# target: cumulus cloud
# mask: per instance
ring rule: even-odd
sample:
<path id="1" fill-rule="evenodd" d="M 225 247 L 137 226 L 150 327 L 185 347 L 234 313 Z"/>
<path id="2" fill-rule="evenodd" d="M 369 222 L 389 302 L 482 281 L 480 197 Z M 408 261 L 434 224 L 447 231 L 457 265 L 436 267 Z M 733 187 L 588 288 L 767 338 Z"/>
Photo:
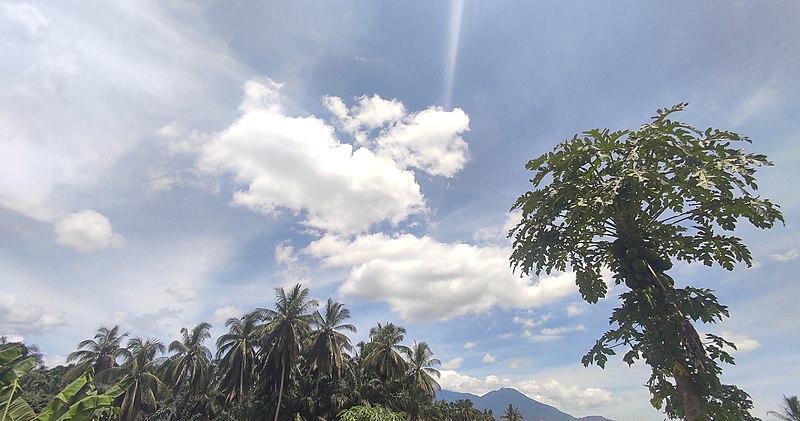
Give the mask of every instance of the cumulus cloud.
<path id="1" fill-rule="evenodd" d="M 24 341 L 24 337 L 16 334 L 10 333 L 6 334 L 4 334 L 0 335 L 3 338 L 8 342 L 22 342 Z M 457 368 L 459 367 L 455 367 L 453 368 Z"/>
<path id="2" fill-rule="evenodd" d="M 463 349 L 471 349 L 475 348 L 476 344 L 476 342 L 468 342 L 463 345 Z"/>
<path id="3" fill-rule="evenodd" d="M 794 248 L 782 253 L 771 254 L 770 256 L 773 260 L 781 262 L 785 262 L 794 260 L 800 257 L 800 252 Z"/>
<path id="4" fill-rule="evenodd" d="M 123 244 L 123 237 L 113 232 L 111 224 L 108 218 L 101 214 L 93 210 L 83 210 L 72 214 L 62 219 L 54 225 L 57 236 L 57 242 L 63 245 L 72 247 L 82 252 L 87 252 L 100 250 L 112 246 L 119 246 Z"/>
<path id="5" fill-rule="evenodd" d="M 488 353 L 483 356 L 481 361 L 486 364 L 492 364 L 496 362 L 496 357 L 491 354 Z"/>
<path id="6" fill-rule="evenodd" d="M 732 353 L 745 354 L 762 347 L 759 341 L 751 338 L 744 334 L 728 331 L 724 331 L 719 334 L 727 340 L 733 342 L 736 346 L 736 350 L 728 350 Z"/>
<path id="7" fill-rule="evenodd" d="M 487 376 L 482 380 L 471 376 L 465 375 L 453 370 L 441 370 L 441 377 L 438 381 L 444 390 L 482 395 L 490 391 L 505 387 L 511 387 L 538 401 L 561 408 L 586 410 L 620 402 L 618 398 L 610 391 L 596 387 L 588 387 L 576 385 L 565 385 L 556 380 L 541 381 L 532 379 L 522 380 L 513 380 L 492 375 Z"/>
<path id="8" fill-rule="evenodd" d="M 340 97 L 324 97 L 323 102 L 327 109 L 337 118 L 337 122 L 343 131 L 353 134 L 358 142 L 364 144 L 367 139 L 367 132 L 383 126 L 388 123 L 397 121 L 403 118 L 406 114 L 405 106 L 398 99 L 386 100 L 377 95 L 371 97 L 363 96 L 357 98 L 358 104 L 348 109 Z"/>
<path id="9" fill-rule="evenodd" d="M 462 170 L 468 159 L 468 146 L 460 134 L 469 130 L 469 118 L 463 110 L 456 108 L 451 111 L 447 111 L 440 107 L 431 107 L 419 112 L 407 114 L 404 105 L 396 99 L 387 100 L 375 95 L 371 97 L 362 96 L 357 99 L 358 104 L 348 109 L 340 97 L 326 97 L 323 102 L 327 108 L 337 119 L 337 125 L 344 131 L 353 135 L 357 143 L 371 147 L 379 155 L 388 157 L 402 168 L 416 168 L 432 175 L 450 177 Z M 377 129 L 379 134 L 371 140 L 368 135 Z"/>
<path id="10" fill-rule="evenodd" d="M 585 307 L 573 304 L 569 304 L 567 308 L 567 313 L 569 317 L 574 317 L 583 314 L 585 311 Z"/>
<path id="11" fill-rule="evenodd" d="M 442 364 L 442 368 L 445 369 L 454 370 L 460 368 L 464 361 L 464 357 L 457 357 L 443 362 Z"/>
<path id="12" fill-rule="evenodd" d="M 0 290 L 0 325 L 19 333 L 30 333 L 39 334 L 64 324 L 64 318 L 62 313 L 58 312 L 49 312 L 38 306 L 33 305 L 13 294 Z"/>
<path id="13" fill-rule="evenodd" d="M 238 308 L 232 305 L 229 305 L 217 308 L 213 313 L 210 319 L 212 324 L 224 324 L 228 319 L 233 318 L 240 318 L 245 313 Z"/>
<path id="14" fill-rule="evenodd" d="M 392 310 L 405 320 L 444 319 L 470 314 L 485 313 L 495 306 L 510 308 L 532 308 L 548 304 L 575 292 L 574 274 L 559 274 L 535 279 L 513 275 L 508 266 L 508 249 L 501 247 L 483 247 L 460 243 L 441 243 L 427 236 L 419 237 L 409 234 L 390 236 L 380 233 L 359 236 L 352 240 L 326 235 L 310 244 L 304 252 L 322 260 L 323 266 L 350 268 L 350 272 L 339 290 L 342 295 L 386 301 Z"/>
<path id="15" fill-rule="evenodd" d="M 390 159 L 376 154 L 364 147 L 355 148 L 336 139 L 332 127 L 316 117 L 294 117 L 286 115 L 280 102 L 279 85 L 270 80 L 252 81 L 245 83 L 245 99 L 241 107 L 242 116 L 228 128 L 212 138 L 201 148 L 198 167 L 207 172 L 226 172 L 235 175 L 236 182 L 247 187 L 233 194 L 232 204 L 273 215 L 283 208 L 297 214 L 304 213 L 304 223 L 311 227 L 338 233 L 356 233 L 364 231 L 374 224 L 387 220 L 397 224 L 411 215 L 425 212 L 427 208 L 413 173 L 400 168 Z"/>
<path id="16" fill-rule="evenodd" d="M 452 177 L 462 169 L 468 159 L 468 145 L 459 134 L 467 130 L 469 125 L 469 119 L 465 112 L 458 108 L 448 112 L 439 107 L 434 107 L 410 116 L 406 120 L 391 127 L 376 140 L 380 154 L 387 155 L 404 167 L 414 167 L 433 175 Z"/>

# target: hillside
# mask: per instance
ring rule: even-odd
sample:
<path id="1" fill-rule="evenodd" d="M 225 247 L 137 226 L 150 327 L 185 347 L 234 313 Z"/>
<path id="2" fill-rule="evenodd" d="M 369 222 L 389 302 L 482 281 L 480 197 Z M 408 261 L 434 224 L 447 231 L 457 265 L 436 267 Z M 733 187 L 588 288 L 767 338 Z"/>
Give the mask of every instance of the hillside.
<path id="1" fill-rule="evenodd" d="M 496 418 L 501 417 L 509 403 L 518 408 L 525 420 L 572 421 L 612 421 L 600 416 L 590 416 L 579 418 L 563 412 L 554 407 L 537 401 L 528 397 L 515 389 L 509 388 L 504 388 L 489 392 L 482 396 L 466 393 L 454 392 L 443 390 L 438 392 L 436 396 L 437 401 L 443 399 L 452 402 L 462 399 L 470 399 L 476 408 L 482 410 L 486 409 L 491 410 Z"/>

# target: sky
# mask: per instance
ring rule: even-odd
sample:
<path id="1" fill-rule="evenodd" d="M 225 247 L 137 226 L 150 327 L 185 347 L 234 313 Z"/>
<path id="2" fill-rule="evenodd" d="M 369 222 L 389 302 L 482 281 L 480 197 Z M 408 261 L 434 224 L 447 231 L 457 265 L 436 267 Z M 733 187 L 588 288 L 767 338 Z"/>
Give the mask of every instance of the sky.
<path id="1" fill-rule="evenodd" d="M 736 232 L 751 249 L 755 263 L 732 271 L 678 263 L 671 273 L 678 284 L 711 288 L 730 309 L 732 318 L 697 330 L 722 334 L 738 343 L 737 365 L 724 367 L 723 381 L 736 384 L 754 397 L 756 417 L 777 409 L 783 395 L 796 395 L 800 369 L 798 345 L 800 246 L 797 241 L 800 110 L 800 3 L 793 1 L 550 1 L 330 2 L 160 1 L 112 2 L 90 1 L 0 2 L 0 335 L 38 345 L 53 366 L 101 327 L 118 324 L 132 336 L 177 339 L 181 328 L 211 322 L 215 341 L 227 318 L 274 305 L 275 289 L 301 283 L 320 301 L 332 298 L 346 304 L 358 329 L 352 341 L 365 340 L 374 324 L 393 322 L 407 328 L 406 342 L 426 341 L 442 363 L 442 388 L 479 394 L 507 385 L 576 416 L 599 414 L 619 420 L 663 420 L 651 406 L 644 384 L 650 372 L 642 362 L 630 367 L 613 357 L 605 370 L 580 365 L 580 358 L 608 328 L 608 318 L 623 287 L 613 286 L 607 298 L 592 306 L 582 301 L 570 272 L 522 278 L 508 267 L 511 244 L 505 234 L 519 217 L 508 212 L 517 197 L 532 188 L 524 164 L 579 132 L 594 128 L 637 129 L 661 108 L 688 101 L 679 119 L 698 126 L 732 130 L 754 139 L 746 150 L 766 154 L 775 165 L 758 170 L 759 194 L 779 204 L 787 222 L 765 232 L 742 224 Z"/>

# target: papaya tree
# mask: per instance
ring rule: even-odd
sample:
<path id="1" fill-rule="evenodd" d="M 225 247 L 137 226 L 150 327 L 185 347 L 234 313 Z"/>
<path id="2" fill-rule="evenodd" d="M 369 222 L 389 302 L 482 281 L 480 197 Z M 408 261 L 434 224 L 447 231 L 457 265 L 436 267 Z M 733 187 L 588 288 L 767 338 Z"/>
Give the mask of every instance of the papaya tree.
<path id="1" fill-rule="evenodd" d="M 673 418 L 683 417 L 688 420 L 723 419 L 750 419 L 751 397 L 735 386 L 721 383 L 721 363 L 735 363 L 726 349 L 736 346 L 719 336 L 709 334 L 701 339 L 692 322 L 715 323 L 729 316 L 727 307 L 719 303 L 712 290 L 689 286 L 678 288 L 668 272 L 676 259 L 733 270 L 736 263 L 752 264 L 751 252 L 733 232 L 742 220 L 765 230 L 784 220 L 777 205 L 756 195 L 755 168 L 772 164 L 764 155 L 748 153 L 734 145 L 751 140 L 736 133 L 709 128 L 704 132 L 670 117 L 685 108 L 685 103 L 658 111 L 652 121 L 636 130 L 591 130 L 562 143 L 552 151 L 528 162 L 526 168 L 533 172 L 533 189 L 519 197 L 511 209 L 522 213 L 521 221 L 508 233 L 513 240 L 511 266 L 522 274 L 574 270 L 579 291 L 586 302 L 595 303 L 609 292 L 600 271 L 605 268 L 611 271 L 615 283 L 626 287 L 610 317 L 611 330 L 605 333 L 583 358 L 582 363 L 603 366 L 618 346 L 628 350 L 622 359 L 629 365 L 642 358 L 653 370 L 647 385 L 652 396 L 651 404 Z"/>

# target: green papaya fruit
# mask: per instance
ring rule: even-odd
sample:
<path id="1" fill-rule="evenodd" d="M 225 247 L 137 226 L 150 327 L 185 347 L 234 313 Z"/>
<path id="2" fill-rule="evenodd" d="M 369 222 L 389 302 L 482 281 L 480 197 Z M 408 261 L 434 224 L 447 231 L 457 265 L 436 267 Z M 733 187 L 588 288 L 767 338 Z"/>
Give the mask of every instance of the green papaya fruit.
<path id="1" fill-rule="evenodd" d="M 639 257 L 639 253 L 637 249 L 635 248 L 628 248 L 625 252 L 625 258 L 631 260 L 635 259 Z"/>
<path id="2" fill-rule="evenodd" d="M 646 272 L 647 270 L 647 265 L 644 260 L 638 258 L 632 261 L 632 266 L 635 272 Z"/>

